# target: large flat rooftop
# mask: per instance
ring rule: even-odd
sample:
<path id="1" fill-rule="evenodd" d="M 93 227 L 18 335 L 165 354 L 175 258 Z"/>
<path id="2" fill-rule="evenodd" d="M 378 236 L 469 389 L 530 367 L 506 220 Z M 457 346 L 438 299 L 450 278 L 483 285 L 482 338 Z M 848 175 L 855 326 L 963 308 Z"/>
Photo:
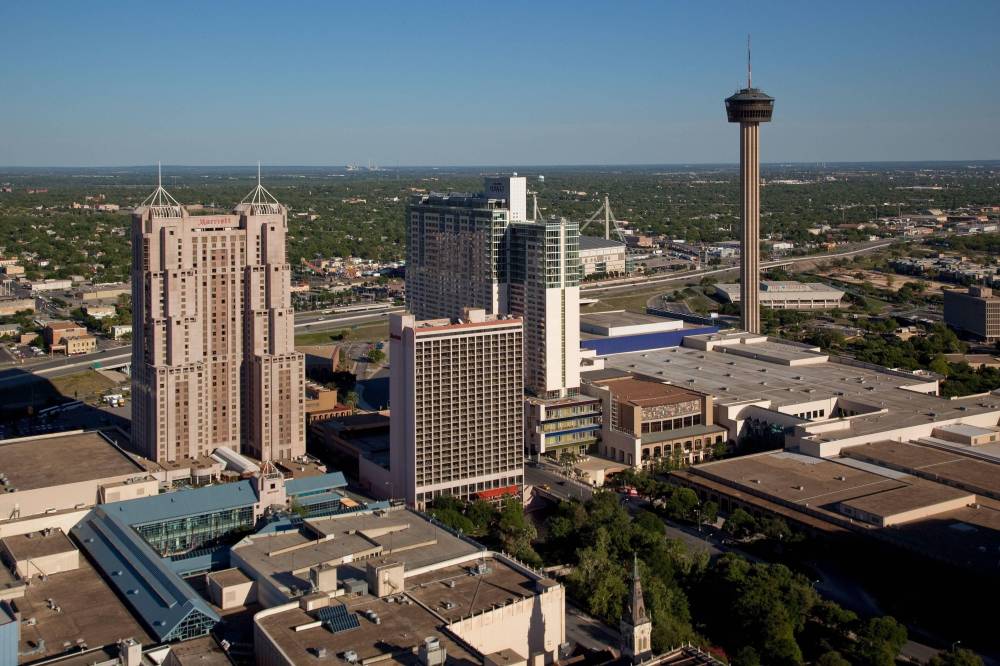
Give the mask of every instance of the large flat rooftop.
<path id="1" fill-rule="evenodd" d="M 637 405 L 662 405 L 699 400 L 703 397 L 702 394 L 681 386 L 665 383 L 651 379 L 632 377 L 625 377 L 592 381 L 593 384 L 604 387 L 610 390 L 618 401 L 630 402 Z"/>
<path id="2" fill-rule="evenodd" d="M 828 356 L 808 347 L 745 334 L 714 334 L 688 338 L 682 347 L 610 355 L 605 357 L 606 369 L 601 374 L 606 376 L 617 370 L 636 373 L 678 386 L 713 395 L 718 407 L 760 404 L 766 409 L 793 415 L 814 410 L 820 401 L 826 401 L 822 418 L 830 418 L 839 404 L 853 414 L 841 427 L 808 434 L 816 442 L 832 441 L 916 426 L 926 426 L 943 421 L 985 417 L 995 425 L 1000 418 L 1000 397 L 992 395 L 948 401 L 935 395 L 936 383 L 933 379 Z"/>
<path id="3" fill-rule="evenodd" d="M 97 432 L 76 432 L 0 441 L 0 474 L 5 474 L 8 481 L 7 487 L 27 490 L 57 486 L 65 484 L 143 473 L 144 468 Z"/>
<path id="4" fill-rule="evenodd" d="M 918 477 L 856 458 L 822 459 L 789 452 L 771 452 L 703 464 L 677 473 L 680 479 L 811 526 L 834 530 L 848 529 L 878 537 L 933 557 L 964 566 L 996 568 L 996 554 L 1000 548 L 1000 502 L 978 496 L 964 489 Z M 872 519 L 885 519 L 885 528 Z"/>
<path id="5" fill-rule="evenodd" d="M 909 484 L 903 479 L 891 478 L 831 461 L 786 452 L 747 456 L 705 464 L 691 470 L 697 475 L 718 480 L 756 495 L 772 498 L 787 504 L 823 509 L 835 513 L 836 503 L 862 496 L 870 496 L 905 487 Z"/>
<path id="6" fill-rule="evenodd" d="M 975 458 L 948 450 L 913 442 L 881 441 L 843 449 L 841 456 L 874 463 L 951 485 L 972 492 L 984 494 L 1000 500 L 1000 464 Z"/>
<path id="7" fill-rule="evenodd" d="M 57 529 L 48 532 L 33 532 L 25 534 L 7 536 L 2 539 L 2 543 L 15 561 L 35 559 L 60 553 L 64 553 L 76 550 L 75 546 L 61 530 Z"/>
<path id="8" fill-rule="evenodd" d="M 490 572 L 482 575 L 470 575 L 470 568 L 474 563 L 446 567 L 406 580 L 406 591 L 411 596 L 444 617 L 450 622 L 524 598 L 533 596 L 536 592 L 536 583 L 534 579 L 498 560 L 490 559 L 485 561 Z"/>
<path id="9" fill-rule="evenodd" d="M 269 578 L 288 595 L 292 586 L 308 590 L 308 569 L 313 566 L 328 563 L 339 566 L 338 578 L 366 578 L 364 565 L 350 565 L 352 561 L 374 556 L 390 556 L 410 570 L 478 552 L 476 547 L 408 510 L 395 509 L 390 511 L 367 512 L 311 519 L 300 529 L 272 534 L 264 534 L 248 537 L 234 547 L 233 555 L 242 561 L 241 567 L 256 578 Z"/>
<path id="10" fill-rule="evenodd" d="M 314 614 L 304 611 L 299 607 L 258 618 L 259 627 L 296 664 L 323 663 L 316 655 L 319 650 L 326 650 L 328 661 L 350 649 L 357 653 L 359 663 L 385 655 L 392 655 L 380 663 L 403 664 L 407 666 L 419 666 L 421 662 L 417 649 L 426 637 L 437 637 L 447 652 L 448 661 L 464 666 L 480 666 L 481 660 L 449 637 L 442 629 L 442 623 L 437 616 L 415 603 L 407 604 L 392 602 L 367 595 L 346 600 L 347 610 L 359 614 L 360 627 L 337 633 L 321 626 L 296 631 L 296 628 L 315 622 Z M 360 614 L 370 610 L 378 615 L 380 623 L 376 624 Z"/>
<path id="11" fill-rule="evenodd" d="M 52 574 L 44 581 L 36 576 L 27 588 L 24 597 L 15 601 L 24 618 L 35 618 L 35 625 L 21 624 L 20 651 L 28 651 L 44 639 L 45 651 L 35 657 L 58 655 L 76 645 L 80 639 L 92 648 L 113 643 L 122 638 L 132 638 L 146 645 L 156 642 L 135 619 L 87 558 L 81 554 L 79 569 Z"/>

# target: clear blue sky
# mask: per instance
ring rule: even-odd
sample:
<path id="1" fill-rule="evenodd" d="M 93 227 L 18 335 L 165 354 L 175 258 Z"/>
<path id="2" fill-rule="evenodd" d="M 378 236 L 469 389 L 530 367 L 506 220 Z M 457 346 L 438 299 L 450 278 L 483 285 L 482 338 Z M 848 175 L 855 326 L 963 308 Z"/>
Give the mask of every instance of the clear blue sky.
<path id="1" fill-rule="evenodd" d="M 335 165 L 373 160 L 382 165 L 492 165 L 735 162 L 738 130 L 725 122 L 722 100 L 744 81 L 746 33 L 753 33 L 754 82 L 777 98 L 774 122 L 762 130 L 763 161 L 842 161 L 1000 158 L 999 0 L 958 1 L 718 2 L 652 0 L 648 2 L 429 2 L 10 1 L 0 5 L 0 165 L 232 164 Z"/>

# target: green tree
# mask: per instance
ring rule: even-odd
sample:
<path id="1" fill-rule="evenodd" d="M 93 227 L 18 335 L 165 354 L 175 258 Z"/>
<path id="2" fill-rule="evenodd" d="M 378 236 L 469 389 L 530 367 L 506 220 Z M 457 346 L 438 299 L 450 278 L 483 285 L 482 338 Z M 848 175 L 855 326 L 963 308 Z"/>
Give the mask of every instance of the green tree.
<path id="1" fill-rule="evenodd" d="M 358 403 L 360 398 L 359 394 L 355 391 L 351 390 L 344 396 L 345 404 L 352 408 L 352 409 L 356 407 Z"/>
<path id="2" fill-rule="evenodd" d="M 610 539 L 607 531 L 603 526 L 597 530 L 593 544 L 578 551 L 578 563 L 569 578 L 577 597 L 585 600 L 588 612 L 605 619 L 620 618 L 623 610 L 623 603 L 628 589 L 626 584 L 627 576 L 620 560 L 612 559 L 610 552 Z"/>
<path id="3" fill-rule="evenodd" d="M 716 502 L 709 500 L 702 505 L 700 515 L 700 521 L 702 524 L 711 525 L 717 521 L 719 509 L 719 506 Z"/>
<path id="4" fill-rule="evenodd" d="M 820 656 L 816 661 L 816 666 L 851 666 L 851 663 L 847 660 L 837 651 L 828 651 Z"/>
<path id="5" fill-rule="evenodd" d="M 386 357 L 385 353 L 381 350 L 374 347 L 368 351 L 367 356 L 369 362 L 377 364 L 384 362 Z"/>
<path id="6" fill-rule="evenodd" d="M 476 500 L 469 505 L 466 511 L 466 515 L 475 526 L 478 533 L 482 533 L 486 531 L 494 518 L 496 512 L 491 504 L 483 500 Z"/>
<path id="7" fill-rule="evenodd" d="M 723 527 L 723 531 L 735 538 L 740 539 L 745 538 L 757 532 L 758 527 L 757 522 L 751 515 L 741 508 L 736 508 L 725 521 Z"/>
<path id="8" fill-rule="evenodd" d="M 937 354 L 929 364 L 929 368 L 931 371 L 946 377 L 951 373 L 951 368 L 949 363 L 943 354 Z"/>
<path id="9" fill-rule="evenodd" d="M 668 516 L 676 520 L 693 520 L 700 503 L 697 495 L 691 488 L 676 488 L 666 502 L 665 507 Z"/>
<path id="10" fill-rule="evenodd" d="M 534 527 L 526 518 L 520 501 L 509 497 L 502 505 L 496 524 L 496 535 L 505 551 L 530 564 L 539 564 L 541 559 L 532 547 L 532 541 L 536 538 L 537 533 Z"/>
<path id="11" fill-rule="evenodd" d="M 983 666 L 983 660 L 976 654 L 970 650 L 962 648 L 956 648 L 939 654 L 935 656 L 928 662 L 929 666 Z"/>
<path id="12" fill-rule="evenodd" d="M 731 662 L 732 666 L 761 666 L 761 660 L 757 651 L 751 646 L 743 646 L 734 654 Z"/>
<path id="13" fill-rule="evenodd" d="M 859 634 L 854 656 L 856 661 L 873 666 L 894 666 L 902 646 L 907 642 L 907 629 L 890 616 L 869 619 Z"/>

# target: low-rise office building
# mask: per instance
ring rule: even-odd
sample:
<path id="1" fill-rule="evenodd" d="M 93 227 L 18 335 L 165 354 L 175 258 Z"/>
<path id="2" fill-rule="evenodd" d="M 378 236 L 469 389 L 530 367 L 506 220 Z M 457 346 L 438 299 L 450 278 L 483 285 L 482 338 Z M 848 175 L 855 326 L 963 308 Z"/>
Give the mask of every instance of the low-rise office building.
<path id="1" fill-rule="evenodd" d="M 760 281 L 760 305 L 774 309 L 810 310 L 835 309 L 841 307 L 844 292 L 822 283 L 806 283 L 794 281 Z M 740 303 L 740 284 L 729 283 L 715 285 L 716 292 L 725 303 Z"/>
<path id="2" fill-rule="evenodd" d="M 35 302 L 34 298 L 0 298 L 0 316 L 10 316 L 24 311 L 35 312 Z"/>
<path id="3" fill-rule="evenodd" d="M 967 289 L 947 289 L 943 291 L 944 299 L 944 318 L 947 325 L 956 330 L 970 335 L 980 340 L 991 342 L 1000 340 L 1000 296 L 994 295 L 992 288 L 980 286 L 971 286 Z"/>
<path id="4" fill-rule="evenodd" d="M 110 331 L 114 340 L 119 340 L 127 336 L 132 336 L 132 324 L 120 324 L 111 326 Z"/>
<path id="5" fill-rule="evenodd" d="M 307 425 L 320 421 L 328 420 L 353 414 L 353 408 L 338 402 L 338 390 L 307 382 L 305 386 L 305 399 L 304 407 Z"/>
<path id="6" fill-rule="evenodd" d="M 120 296 L 127 295 L 131 295 L 131 286 L 127 283 L 109 283 L 103 284 L 88 285 L 84 286 L 75 292 L 74 297 L 85 302 L 89 302 L 107 300 L 117 300 Z"/>
<path id="7" fill-rule="evenodd" d="M 28 284 L 28 289 L 32 295 L 48 292 L 70 290 L 73 286 L 73 281 L 70 279 L 44 279 L 46 280 L 35 281 Z"/>
<path id="8" fill-rule="evenodd" d="M 64 337 L 60 345 L 53 346 L 52 351 L 61 350 L 66 354 L 71 355 L 84 354 L 96 351 L 97 347 L 97 343 L 96 338 L 90 335 L 82 335 L 84 336 Z"/>
<path id="9" fill-rule="evenodd" d="M 88 304 L 83 306 L 83 311 L 89 316 L 99 320 L 102 319 L 115 316 L 117 312 L 116 307 L 112 305 L 104 305 Z"/>

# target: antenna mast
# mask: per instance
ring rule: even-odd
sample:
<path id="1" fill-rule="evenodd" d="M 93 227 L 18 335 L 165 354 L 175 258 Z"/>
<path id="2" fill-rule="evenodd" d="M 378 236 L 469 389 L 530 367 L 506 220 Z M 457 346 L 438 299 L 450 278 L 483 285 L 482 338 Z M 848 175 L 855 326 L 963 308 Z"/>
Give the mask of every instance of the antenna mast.
<path id="1" fill-rule="evenodd" d="M 748 79 L 748 83 L 747 87 L 752 89 L 752 78 L 751 55 L 751 37 L 748 32 L 747 47 L 747 59 Z"/>

